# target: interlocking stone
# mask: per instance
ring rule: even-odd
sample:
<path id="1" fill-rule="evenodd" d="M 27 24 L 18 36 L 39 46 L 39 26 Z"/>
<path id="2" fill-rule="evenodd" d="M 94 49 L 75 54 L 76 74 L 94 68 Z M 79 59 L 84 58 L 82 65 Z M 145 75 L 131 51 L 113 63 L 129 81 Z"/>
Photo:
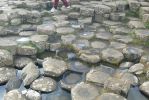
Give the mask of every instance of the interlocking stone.
<path id="1" fill-rule="evenodd" d="M 27 86 L 31 84 L 37 77 L 38 79 L 39 73 L 40 75 L 38 67 L 33 63 L 31 62 L 29 63 L 23 68 L 22 72 L 21 77 L 23 80 L 24 85 Z"/>
<path id="2" fill-rule="evenodd" d="M 98 89 L 96 88 L 92 85 L 88 83 L 80 82 L 82 83 L 77 84 L 74 88 L 73 87 L 71 91 L 72 97 L 73 100 L 87 100 L 85 99 L 90 100 L 96 99 L 95 98 L 97 95 L 98 97 Z"/>
<path id="3" fill-rule="evenodd" d="M 45 77 L 41 77 L 39 78 L 34 81 L 33 82 L 31 85 L 31 87 L 33 90 L 45 92 L 50 92 L 55 90 L 57 85 L 56 84 L 55 80 L 51 79 L 53 78 Z"/>
<path id="4" fill-rule="evenodd" d="M 18 91 L 20 90 L 13 90 L 11 91 L 10 91 L 6 94 L 4 96 L 4 100 L 27 100 L 23 94 L 20 94 L 22 93 Z"/>
<path id="5" fill-rule="evenodd" d="M 0 84 L 3 84 L 7 82 L 12 78 L 16 77 L 16 69 L 12 68 L 5 67 L 1 67 L 0 70 Z"/>
<path id="6" fill-rule="evenodd" d="M 53 6 L 53 0 L 1 0 L 0 3 L 0 74 L 0 99 L 5 100 L 80 100 L 127 100 L 145 100 L 142 98 L 149 95 L 148 91 L 149 65 L 148 47 L 149 33 L 148 26 L 149 28 L 149 0 L 68 0 L 68 3 L 72 6 L 68 7 L 63 6 L 62 0 L 58 3 L 58 9 L 53 13 L 50 11 Z M 134 89 L 133 92 L 130 90 Z"/>
<path id="7" fill-rule="evenodd" d="M 147 95 L 149 95 L 149 90 L 148 92 L 149 85 L 149 81 L 144 82 L 140 87 L 140 90 Z"/>
<path id="8" fill-rule="evenodd" d="M 48 24 L 45 24 L 37 26 L 37 32 L 39 32 L 41 34 L 47 35 L 51 35 L 55 33 L 56 32 L 56 28 L 55 25 L 51 24 L 50 25 Z"/>
<path id="9" fill-rule="evenodd" d="M 119 64 L 124 58 L 123 54 L 119 51 L 111 48 L 108 48 L 102 51 L 102 60 L 107 62 L 110 63 L 115 64 Z"/>
<path id="10" fill-rule="evenodd" d="M 76 31 L 72 28 L 68 27 L 59 27 L 61 28 L 57 28 L 56 32 L 60 35 L 71 34 L 72 34 Z"/>
<path id="11" fill-rule="evenodd" d="M 147 29 L 142 30 L 144 29 L 137 29 L 139 30 L 135 30 L 135 34 L 137 38 L 143 41 L 147 41 L 149 37 L 149 30 Z"/>
<path id="12" fill-rule="evenodd" d="M 3 66 L 9 66 L 13 65 L 13 56 L 10 52 L 6 50 L 0 49 L 0 60 L 1 58 L 0 65 Z"/>
<path id="13" fill-rule="evenodd" d="M 105 72 L 100 69 L 100 68 L 97 67 L 92 69 L 87 73 L 86 78 L 87 81 L 95 83 L 100 85 L 104 85 L 104 83 L 107 79 L 111 77 L 110 73 Z"/>
<path id="14" fill-rule="evenodd" d="M 55 59 L 48 57 L 50 58 L 45 58 L 44 62 L 43 63 L 43 67 L 44 73 L 45 75 L 57 77 L 63 74 L 68 68 L 68 66 L 66 62 L 62 60 Z"/>
<path id="15" fill-rule="evenodd" d="M 103 94 L 99 96 L 94 100 L 109 100 L 107 99 L 114 100 L 125 100 L 127 99 L 117 94 L 111 93 L 103 93 Z"/>

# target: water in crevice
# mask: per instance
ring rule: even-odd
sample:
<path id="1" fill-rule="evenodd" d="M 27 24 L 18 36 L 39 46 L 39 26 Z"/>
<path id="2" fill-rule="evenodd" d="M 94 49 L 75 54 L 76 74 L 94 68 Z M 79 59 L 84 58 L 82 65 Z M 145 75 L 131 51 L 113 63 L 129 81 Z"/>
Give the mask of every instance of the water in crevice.
<path id="1" fill-rule="evenodd" d="M 133 87 L 132 86 L 129 90 L 127 100 L 148 100 L 148 98 L 139 91 L 139 87 L 137 86 Z"/>
<path id="2" fill-rule="evenodd" d="M 3 86 L 0 86 L 0 100 L 4 100 L 4 97 L 3 99 L 5 92 L 6 94 L 5 85 L 1 85 Z"/>

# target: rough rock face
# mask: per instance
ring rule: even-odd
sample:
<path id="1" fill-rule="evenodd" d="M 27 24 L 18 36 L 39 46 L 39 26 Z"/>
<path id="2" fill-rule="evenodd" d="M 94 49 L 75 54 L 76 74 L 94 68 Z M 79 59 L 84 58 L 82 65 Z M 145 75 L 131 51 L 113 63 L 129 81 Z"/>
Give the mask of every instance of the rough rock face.
<path id="1" fill-rule="evenodd" d="M 31 85 L 31 87 L 33 90 L 45 92 L 50 92 L 55 90 L 57 86 L 55 81 L 51 78 L 47 77 L 43 77 L 39 78 L 34 81 L 33 82 Z"/>
<path id="2" fill-rule="evenodd" d="M 124 57 L 122 53 L 117 50 L 110 48 L 103 50 L 102 53 L 102 60 L 113 64 L 118 64 L 122 61 Z"/>
<path id="3" fill-rule="evenodd" d="M 21 68 L 23 68 L 29 63 L 34 61 L 30 58 L 26 57 L 17 57 L 16 59 L 15 57 L 14 63 L 16 67 L 20 69 Z"/>
<path id="4" fill-rule="evenodd" d="M 90 82 L 96 83 L 97 84 L 104 85 L 104 83 L 107 79 L 111 77 L 110 73 L 108 73 L 104 71 L 103 71 L 99 68 L 97 67 L 92 69 L 87 73 L 86 78 L 86 80 Z"/>
<path id="5" fill-rule="evenodd" d="M 130 67 L 128 71 L 136 74 L 142 74 L 144 71 L 144 65 L 140 63 L 139 63 L 137 64 L 136 64 Z"/>
<path id="6" fill-rule="evenodd" d="M 27 100 L 42 100 L 40 93 L 39 93 L 35 91 L 30 89 L 31 90 L 26 90 L 22 91 L 22 94 L 26 96 Z"/>
<path id="7" fill-rule="evenodd" d="M 71 7 L 69 8 L 63 7 L 61 0 L 60 0 L 57 11 L 53 13 L 49 13 L 49 11 L 52 7 L 52 0 L 0 0 L 0 99 L 3 99 L 5 94 L 5 100 L 72 100 L 126 100 L 125 97 L 129 100 L 144 100 L 142 97 L 149 96 L 148 89 L 149 69 L 149 54 L 148 50 L 149 34 L 149 0 L 69 0 Z M 129 93 L 132 87 L 134 92 Z M 137 87 L 141 84 L 140 88 Z"/>
<path id="8" fill-rule="evenodd" d="M 95 100 L 125 100 L 127 99 L 119 95 L 112 93 L 105 93 L 101 95 L 96 98 Z"/>
<path id="9" fill-rule="evenodd" d="M 20 55 L 29 56 L 37 54 L 37 48 L 35 47 L 29 46 L 23 45 L 25 46 L 18 46 L 17 50 L 17 54 Z"/>
<path id="10" fill-rule="evenodd" d="M 37 32 L 44 35 L 50 35 L 54 34 L 55 31 L 56 33 L 56 29 L 55 25 L 51 24 L 50 25 L 48 24 L 45 24 L 37 26 Z"/>
<path id="11" fill-rule="evenodd" d="M 33 44 L 37 47 L 39 52 L 41 52 L 45 51 L 46 47 L 46 44 L 48 40 L 48 35 L 33 35 L 32 37 L 31 35 L 31 40 Z"/>
<path id="12" fill-rule="evenodd" d="M 139 81 L 137 77 L 134 75 L 130 73 L 124 73 L 120 78 L 129 84 L 134 85 L 138 85 Z"/>
<path id="13" fill-rule="evenodd" d="M 67 63 L 62 60 L 55 59 L 51 58 L 46 58 L 43 63 L 43 67 L 44 73 L 45 75 L 57 77 L 64 73 L 68 68 L 68 67 Z"/>
<path id="14" fill-rule="evenodd" d="M 39 75 L 40 74 L 39 71 L 38 67 L 33 63 L 32 62 L 28 64 L 23 68 L 22 72 L 21 77 L 23 80 L 24 85 L 26 86 L 31 84 Z"/>
<path id="15" fill-rule="evenodd" d="M 78 84 L 73 88 L 72 88 L 71 92 L 72 96 L 72 100 L 93 100 L 97 97 L 96 96 L 100 95 L 98 93 L 98 89 L 93 86 L 92 85 L 87 83 L 82 82 Z"/>
<path id="16" fill-rule="evenodd" d="M 6 50 L 2 50 L 1 48 L 0 53 L 0 65 L 3 66 L 9 66 L 13 64 L 13 55 L 9 52 Z"/>
<path id="17" fill-rule="evenodd" d="M 0 84 L 2 84 L 10 80 L 11 78 L 16 77 L 16 69 L 12 68 L 2 67 L 0 69 Z"/>
<path id="18" fill-rule="evenodd" d="M 120 64 L 120 68 L 125 69 L 131 68 L 130 67 L 134 64 L 131 62 L 124 62 Z"/>
<path id="19" fill-rule="evenodd" d="M 24 95 L 19 92 L 19 90 L 13 90 L 11 91 L 6 94 L 5 93 L 4 100 L 27 100 Z"/>
<path id="20" fill-rule="evenodd" d="M 140 87 L 140 90 L 147 95 L 149 95 L 149 81 L 144 82 Z"/>
<path id="21" fill-rule="evenodd" d="M 112 91 L 119 94 L 122 92 L 123 93 L 126 95 L 127 94 L 130 87 L 130 84 L 121 79 L 114 78 L 110 78 L 106 80 L 104 84 L 104 88 Z"/>
<path id="22" fill-rule="evenodd" d="M 61 38 L 63 43 L 66 44 L 71 44 L 76 38 L 76 36 L 71 34 L 67 34 L 69 35 L 62 35 Z"/>
<path id="23" fill-rule="evenodd" d="M 131 47 L 126 47 L 128 48 L 124 48 L 123 51 L 124 56 L 127 60 L 132 61 L 136 61 L 140 60 L 141 57 L 143 52 L 142 50 L 137 48 Z"/>
<path id="24" fill-rule="evenodd" d="M 100 56 L 97 54 L 92 54 L 82 53 L 79 58 L 84 61 L 90 63 L 96 63 L 100 62 Z"/>
<path id="25" fill-rule="evenodd" d="M 135 29 L 135 34 L 137 38 L 142 40 L 143 41 L 147 41 L 149 38 L 149 30 L 147 29 L 137 29 L 136 31 Z"/>
<path id="26" fill-rule="evenodd" d="M 56 32 L 60 35 L 69 34 L 71 34 L 75 32 L 76 31 L 72 28 L 68 27 L 59 27 L 61 28 L 57 28 Z"/>

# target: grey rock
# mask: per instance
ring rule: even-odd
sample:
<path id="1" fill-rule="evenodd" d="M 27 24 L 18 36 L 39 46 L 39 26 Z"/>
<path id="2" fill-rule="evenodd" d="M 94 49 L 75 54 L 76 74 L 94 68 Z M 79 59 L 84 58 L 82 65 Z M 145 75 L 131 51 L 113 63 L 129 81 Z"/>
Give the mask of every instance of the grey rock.
<path id="1" fill-rule="evenodd" d="M 139 80 L 138 80 L 137 76 L 134 75 L 130 73 L 124 73 L 120 78 L 129 84 L 134 85 L 134 86 L 139 84 Z"/>
<path id="2" fill-rule="evenodd" d="M 127 99 L 117 94 L 111 93 L 103 93 L 102 95 L 98 96 L 97 97 L 95 100 L 125 100 Z"/>
<path id="3" fill-rule="evenodd" d="M 136 74 L 142 74 L 144 71 L 144 65 L 140 63 L 138 63 L 130 67 L 128 71 Z"/>
<path id="4" fill-rule="evenodd" d="M 76 31 L 72 28 L 68 27 L 59 27 L 61 28 L 57 28 L 56 33 L 57 31 L 57 34 L 61 35 L 68 34 L 72 34 Z"/>
<path id="5" fill-rule="evenodd" d="M 98 41 L 94 41 L 92 42 L 91 43 L 91 47 L 97 49 L 103 49 L 107 47 L 107 44 L 104 42 Z"/>
<path id="6" fill-rule="evenodd" d="M 144 82 L 140 87 L 140 90 L 147 95 L 149 95 L 149 81 Z"/>
<path id="7" fill-rule="evenodd" d="M 71 90 L 75 85 L 83 81 L 84 81 L 84 75 L 80 74 L 80 73 L 68 71 L 69 72 L 64 73 L 63 77 L 60 81 L 60 86 L 65 89 L 67 90 Z"/>
<path id="8" fill-rule="evenodd" d="M 25 46 L 18 46 L 17 50 L 17 54 L 20 55 L 31 56 L 36 54 L 37 52 L 37 48 L 35 47 L 29 46 L 23 45 Z"/>
<path id="9" fill-rule="evenodd" d="M 79 35 L 81 38 L 88 39 L 88 40 L 94 38 L 95 34 L 94 32 L 82 32 L 80 33 L 79 34 Z"/>
<path id="10" fill-rule="evenodd" d="M 23 68 L 29 63 L 34 61 L 30 58 L 26 57 L 16 57 L 14 61 L 15 67 L 20 68 L 18 69 Z"/>
<path id="11" fill-rule="evenodd" d="M 56 27 L 52 24 L 48 25 L 50 24 L 43 24 L 38 26 L 37 27 L 37 32 L 44 35 L 51 35 L 55 33 L 56 31 Z"/>
<path id="12" fill-rule="evenodd" d="M 23 89 L 22 94 L 26 96 L 27 100 L 42 100 L 41 95 L 41 94 L 36 91 L 30 89 L 28 90 L 24 90 Z"/>
<path id="13" fill-rule="evenodd" d="M 68 18 L 73 19 L 78 19 L 79 16 L 80 18 L 80 13 L 76 12 L 72 12 L 68 14 Z"/>
<path id="14" fill-rule="evenodd" d="M 132 62 L 124 62 L 120 64 L 120 68 L 123 69 L 127 69 L 131 67 L 131 66 L 135 64 Z"/>
<path id="15" fill-rule="evenodd" d="M 96 34 L 96 38 L 104 40 L 110 40 L 112 38 L 112 34 L 111 33 L 102 31 L 103 32 L 99 32 Z"/>
<path id="16" fill-rule="evenodd" d="M 126 80 L 115 78 L 112 77 L 112 78 L 107 79 L 104 84 L 104 88 L 109 90 L 113 91 L 113 92 L 118 94 L 123 93 L 124 93 L 126 96 L 130 87 L 130 84 L 126 82 L 124 81 Z"/>
<path id="17" fill-rule="evenodd" d="M 99 95 L 98 93 L 98 89 L 96 88 L 92 85 L 88 83 L 86 83 L 82 82 L 78 84 L 73 88 L 72 88 L 71 92 L 72 96 L 72 100 L 91 100 L 95 99 L 95 97 Z"/>
<path id="18" fill-rule="evenodd" d="M 138 28 L 136 29 L 141 28 L 145 28 L 144 24 L 140 21 L 129 21 L 128 26 L 130 28 Z"/>
<path id="19" fill-rule="evenodd" d="M 57 86 L 55 80 L 51 79 L 53 78 L 45 77 L 41 77 L 39 78 L 34 81 L 33 82 L 31 85 L 31 87 L 33 90 L 45 92 L 50 92 L 55 90 Z"/>
<path id="20" fill-rule="evenodd" d="M 100 85 L 103 85 L 106 80 L 112 76 L 110 74 L 106 72 L 101 70 L 101 69 L 97 67 L 92 69 L 87 73 L 86 77 L 86 81 L 92 82 Z"/>
<path id="21" fill-rule="evenodd" d="M 16 70 L 14 68 L 2 67 L 0 69 L 0 84 L 3 84 L 9 81 L 11 78 L 16 77 Z"/>
<path id="22" fill-rule="evenodd" d="M 42 52 L 46 50 L 46 44 L 48 40 L 48 35 L 33 35 L 32 37 L 31 35 L 31 40 L 34 46 L 35 45 L 37 47 L 39 52 Z"/>
<path id="23" fill-rule="evenodd" d="M 37 77 L 38 79 L 39 73 L 40 75 L 38 67 L 33 63 L 31 62 L 25 66 L 22 71 L 21 77 L 23 80 L 24 85 L 27 86 L 31 84 Z"/>
<path id="24" fill-rule="evenodd" d="M 83 50 L 79 51 L 80 55 L 79 58 L 84 61 L 90 63 L 96 63 L 100 62 L 100 58 L 101 59 L 98 51 L 97 51 L 93 49 L 94 50 Z"/>
<path id="25" fill-rule="evenodd" d="M 18 78 L 15 77 L 11 79 L 7 82 L 6 87 L 5 87 L 7 92 L 15 89 L 19 89 L 22 83 L 22 80 Z"/>
<path id="26" fill-rule="evenodd" d="M 145 14 L 141 17 L 143 17 L 142 20 L 145 24 L 146 23 L 149 22 L 149 14 Z"/>
<path id="27" fill-rule="evenodd" d="M 121 51 L 128 46 L 124 43 L 116 42 L 110 42 L 110 43 L 109 47 L 112 48 L 116 49 L 117 50 Z"/>
<path id="28" fill-rule="evenodd" d="M 9 20 L 7 14 L 0 14 L 0 25 L 3 26 L 7 26 L 9 22 L 8 23 Z"/>
<path id="29" fill-rule="evenodd" d="M 81 7 L 80 10 L 81 17 L 82 16 L 89 17 L 94 15 L 94 9 L 89 8 L 85 7 Z"/>
<path id="30" fill-rule="evenodd" d="M 68 68 L 68 66 L 66 62 L 62 60 L 55 59 L 48 57 L 50 58 L 45 58 L 43 64 L 43 66 L 44 74 L 50 76 L 57 77 L 63 74 Z"/>
<path id="31" fill-rule="evenodd" d="M 0 49 L 0 65 L 3 66 L 9 66 L 13 65 L 13 55 L 9 52 L 6 50 Z"/>
<path id="32" fill-rule="evenodd" d="M 131 11 L 135 11 L 139 10 L 140 6 L 140 5 L 139 1 L 134 0 L 130 0 L 128 1 L 129 5 Z"/>
<path id="33" fill-rule="evenodd" d="M 132 47 L 126 47 L 128 48 L 124 48 L 123 51 L 124 57 L 129 61 L 139 61 L 143 53 L 143 50 L 138 48 Z"/>
<path id="34" fill-rule="evenodd" d="M 133 38 L 131 36 L 127 35 L 113 35 L 113 37 L 112 38 L 118 42 L 126 43 L 127 44 L 133 42 Z"/>
<path id="35" fill-rule="evenodd" d="M 6 94 L 4 96 L 4 100 L 27 100 L 23 94 L 20 94 L 22 93 L 18 91 L 20 90 L 13 90 L 11 91 L 10 91 Z"/>
<path id="36" fill-rule="evenodd" d="M 102 51 L 102 60 L 107 62 L 110 63 L 115 64 L 119 64 L 124 58 L 123 54 L 119 51 L 111 48 L 108 48 Z"/>
<path id="37" fill-rule="evenodd" d="M 149 30 L 147 29 L 142 30 L 144 29 L 137 29 L 139 30 L 135 30 L 135 34 L 137 38 L 143 41 L 147 41 L 149 38 Z"/>
<path id="38" fill-rule="evenodd" d="M 84 18 L 79 18 L 78 21 L 79 23 L 86 24 L 91 24 L 92 22 L 92 17 L 88 17 Z"/>
<path id="39" fill-rule="evenodd" d="M 63 43 L 66 44 L 71 44 L 76 38 L 76 36 L 72 34 L 68 34 L 70 35 L 62 35 L 61 38 Z"/>
<path id="40" fill-rule="evenodd" d="M 79 51 L 90 46 L 90 44 L 88 40 L 86 39 L 78 39 L 80 40 L 76 40 L 75 43 L 74 41 L 72 45 L 75 50 L 78 51 Z"/>
<path id="41" fill-rule="evenodd" d="M 95 8 L 95 13 L 97 14 L 104 13 L 102 14 L 109 13 L 111 12 L 111 8 L 105 5 L 96 5 Z"/>

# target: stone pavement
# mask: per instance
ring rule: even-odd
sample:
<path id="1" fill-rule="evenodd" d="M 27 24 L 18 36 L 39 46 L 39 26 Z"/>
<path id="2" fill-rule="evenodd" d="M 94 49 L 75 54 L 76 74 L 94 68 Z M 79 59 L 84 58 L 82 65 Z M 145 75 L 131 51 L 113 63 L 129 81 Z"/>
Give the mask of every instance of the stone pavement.
<path id="1" fill-rule="evenodd" d="M 0 87 L 7 89 L 0 89 L 1 93 L 0 94 L 0 100 L 149 100 L 149 54 L 148 52 L 149 48 L 149 0 L 70 0 L 71 8 L 62 7 L 62 2 L 60 2 L 57 12 L 51 13 L 49 12 L 52 7 L 52 0 L 1 0 L 0 3 L 0 74 Z M 137 92 L 131 90 L 134 87 L 138 87 Z"/>

